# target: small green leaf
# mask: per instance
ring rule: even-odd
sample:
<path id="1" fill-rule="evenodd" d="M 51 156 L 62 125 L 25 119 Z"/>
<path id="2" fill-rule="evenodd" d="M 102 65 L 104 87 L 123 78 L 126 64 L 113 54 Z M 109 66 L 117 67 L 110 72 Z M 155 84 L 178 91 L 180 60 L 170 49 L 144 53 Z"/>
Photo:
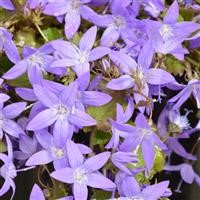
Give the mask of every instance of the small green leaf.
<path id="1" fill-rule="evenodd" d="M 179 76 L 183 75 L 185 68 L 184 64 L 180 63 L 182 62 L 180 61 L 175 58 L 171 56 L 167 56 L 166 58 L 165 65 L 167 66 L 167 70 L 175 75 L 181 75 Z"/>
<path id="2" fill-rule="evenodd" d="M 30 83 L 26 74 L 25 74 L 21 76 L 20 77 L 13 80 L 9 80 L 7 81 L 8 85 L 16 87 L 31 87 Z"/>
<path id="3" fill-rule="evenodd" d="M 53 27 L 45 29 L 42 31 L 43 33 L 49 41 L 57 39 L 62 38 L 64 37 L 62 33 L 62 31 L 55 27 Z"/>
<path id="4" fill-rule="evenodd" d="M 92 199 L 98 200 L 109 199 L 111 198 L 112 193 L 107 191 L 99 190 L 95 190 L 91 198 Z"/>
<path id="5" fill-rule="evenodd" d="M 116 111 L 116 103 L 124 104 L 124 93 L 120 91 L 117 92 L 115 92 L 112 94 L 110 95 L 114 98 L 109 103 L 102 106 L 96 107 L 91 107 L 93 106 L 88 107 L 87 112 L 88 110 L 88 114 L 90 114 L 93 118 L 97 120 L 97 122 L 104 122 L 108 120 L 110 118 L 115 119 Z"/>
<path id="6" fill-rule="evenodd" d="M 111 134 L 98 130 L 97 129 L 94 133 L 93 142 L 94 145 L 105 144 L 107 143 L 111 136 L 109 135 Z"/>
<path id="7" fill-rule="evenodd" d="M 194 17 L 194 13 L 192 9 L 184 8 L 180 8 L 180 15 L 183 17 L 184 21 L 192 21 L 192 20 Z"/>
<path id="8" fill-rule="evenodd" d="M 0 64 L 0 76 L 1 76 L 13 66 L 13 63 L 9 61 L 9 59 L 4 55 L 6 54 L 1 54 L 0 52 L 0 61 L 1 59 Z"/>
<path id="9" fill-rule="evenodd" d="M 6 152 L 7 151 L 7 147 L 6 146 L 3 142 L 4 141 L 0 141 L 0 153 Z"/>
<path id="10" fill-rule="evenodd" d="M 165 156 L 163 152 L 158 148 L 157 147 L 155 152 L 156 152 L 154 163 L 153 170 L 157 171 L 158 172 L 162 171 L 164 167 L 165 163 Z"/>
<path id="11" fill-rule="evenodd" d="M 38 45 L 36 41 L 35 30 L 31 28 L 30 27 L 27 31 L 27 27 L 25 30 L 20 30 L 16 33 L 15 38 L 17 45 L 20 46 L 28 45 L 33 47 L 37 47 L 37 45 Z"/>

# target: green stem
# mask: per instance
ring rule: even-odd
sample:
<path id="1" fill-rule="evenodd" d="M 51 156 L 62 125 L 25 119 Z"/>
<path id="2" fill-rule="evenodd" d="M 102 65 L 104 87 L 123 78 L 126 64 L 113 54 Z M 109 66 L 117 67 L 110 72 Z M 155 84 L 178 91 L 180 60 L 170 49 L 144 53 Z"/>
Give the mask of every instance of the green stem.
<path id="1" fill-rule="evenodd" d="M 45 41 L 46 42 L 48 42 L 48 39 L 47 38 L 43 33 L 38 24 L 34 23 L 34 24 L 41 35 Z"/>

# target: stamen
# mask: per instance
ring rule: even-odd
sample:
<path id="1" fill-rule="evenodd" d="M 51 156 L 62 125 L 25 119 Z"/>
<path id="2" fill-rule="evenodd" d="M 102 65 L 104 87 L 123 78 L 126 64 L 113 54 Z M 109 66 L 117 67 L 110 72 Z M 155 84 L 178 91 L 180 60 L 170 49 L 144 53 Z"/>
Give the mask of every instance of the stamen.
<path id="1" fill-rule="evenodd" d="M 86 183 L 88 179 L 87 176 L 87 175 L 84 169 L 78 168 L 74 171 L 74 178 L 76 181 L 77 182 L 80 184 Z"/>

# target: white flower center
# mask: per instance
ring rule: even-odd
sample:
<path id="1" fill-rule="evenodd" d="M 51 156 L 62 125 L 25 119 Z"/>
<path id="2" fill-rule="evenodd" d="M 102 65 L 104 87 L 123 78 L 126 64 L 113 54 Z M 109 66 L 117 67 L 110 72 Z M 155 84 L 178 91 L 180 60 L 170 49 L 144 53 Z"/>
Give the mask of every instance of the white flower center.
<path id="1" fill-rule="evenodd" d="M 141 131 L 143 135 L 151 135 L 152 134 L 151 130 L 146 129 L 142 128 L 141 127 Z"/>
<path id="2" fill-rule="evenodd" d="M 82 184 L 86 183 L 88 179 L 87 176 L 87 175 L 84 169 L 78 168 L 74 171 L 74 178 L 77 183 Z"/>
<path id="3" fill-rule="evenodd" d="M 60 159 L 64 156 L 64 152 L 63 149 L 59 148 L 53 146 L 51 149 L 51 150 L 53 157 L 58 158 L 56 159 Z"/>
<path id="4" fill-rule="evenodd" d="M 30 56 L 29 59 L 30 63 L 33 64 L 37 64 L 42 65 L 43 64 L 42 59 L 42 57 L 38 54 L 34 54 Z"/>
<path id="5" fill-rule="evenodd" d="M 182 116 L 180 115 L 176 117 L 173 123 L 175 123 L 181 130 L 185 130 L 190 128 L 190 124 L 188 120 L 186 115 Z"/>
<path id="6" fill-rule="evenodd" d="M 59 105 L 57 108 L 57 112 L 61 119 L 62 119 L 69 114 L 69 111 L 67 107 L 63 105 Z"/>
<path id="7" fill-rule="evenodd" d="M 123 17 L 121 16 L 117 16 L 115 17 L 114 17 L 113 21 L 114 25 L 118 28 L 122 28 L 121 27 L 125 26 L 125 21 Z"/>
<path id="8" fill-rule="evenodd" d="M 174 35 L 173 33 L 173 30 L 169 25 L 165 24 L 160 28 L 160 30 L 159 31 L 163 39 L 165 40 L 170 39 L 168 38 Z"/>
<path id="9" fill-rule="evenodd" d="M 86 63 L 88 60 L 88 54 L 85 52 L 80 52 L 79 63 Z"/>

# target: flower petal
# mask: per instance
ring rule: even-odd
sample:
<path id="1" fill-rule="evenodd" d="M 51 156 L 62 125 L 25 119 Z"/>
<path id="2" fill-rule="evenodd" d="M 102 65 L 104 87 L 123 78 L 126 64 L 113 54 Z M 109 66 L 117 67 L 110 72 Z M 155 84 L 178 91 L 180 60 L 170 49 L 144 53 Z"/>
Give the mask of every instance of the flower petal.
<path id="1" fill-rule="evenodd" d="M 47 109 L 41 112 L 32 119 L 29 123 L 27 127 L 27 130 L 38 130 L 42 129 L 51 125 L 56 121 L 58 117 L 56 112 L 52 109 Z"/>
<path id="2" fill-rule="evenodd" d="M 39 186 L 36 184 L 34 184 L 34 185 L 31 192 L 29 200 L 40 200 L 38 199 L 42 200 L 45 200 L 44 194 L 43 193 Z"/>
<path id="3" fill-rule="evenodd" d="M 75 182 L 73 185 L 73 194 L 75 199 L 80 200 L 87 200 L 88 198 L 88 192 L 87 185 L 83 184 L 80 184 Z"/>
<path id="4" fill-rule="evenodd" d="M 79 45 L 81 53 L 82 52 L 89 52 L 92 48 L 94 44 L 97 32 L 97 28 L 98 27 L 94 26 L 92 27 L 85 33 L 84 34 L 80 40 Z"/>
<path id="5" fill-rule="evenodd" d="M 45 150 L 42 150 L 34 154 L 27 160 L 26 165 L 26 166 L 41 165 L 47 164 L 53 161 L 53 158 L 49 152 Z"/>
<path id="6" fill-rule="evenodd" d="M 59 103 L 59 100 L 57 96 L 53 93 L 49 91 L 45 88 L 37 84 L 36 84 L 33 86 L 34 92 L 37 97 L 42 103 L 43 104 L 47 107 L 52 107 Z"/>
<path id="7" fill-rule="evenodd" d="M 10 80 L 14 79 L 20 76 L 26 72 L 27 68 L 27 61 L 25 60 L 23 60 L 19 62 L 15 65 L 3 75 L 3 78 Z"/>
<path id="8" fill-rule="evenodd" d="M 51 173 L 51 177 L 53 177 L 55 179 L 65 183 L 72 184 L 74 182 L 73 173 L 73 169 L 66 167 L 67 168 L 59 169 Z"/>
<path id="9" fill-rule="evenodd" d="M 91 52 L 90 52 L 88 61 L 90 62 L 95 61 L 103 57 L 109 53 L 110 51 L 110 49 L 106 47 L 102 47 L 101 46 L 97 47 L 91 50 Z"/>
<path id="10" fill-rule="evenodd" d="M 143 138 L 142 143 L 142 152 L 143 158 L 147 167 L 147 168 L 149 171 L 152 167 L 154 162 L 155 156 L 155 149 L 154 145 L 153 140 L 151 137 L 147 137 L 147 136 Z"/>
<path id="11" fill-rule="evenodd" d="M 69 118 L 70 123 L 80 127 L 83 126 L 91 126 L 96 125 L 96 120 L 91 117 L 91 116 L 84 112 L 75 108 L 74 109 L 73 113 L 70 114 L 68 120 Z"/>
<path id="12" fill-rule="evenodd" d="M 98 170 L 104 166 L 108 160 L 110 156 L 110 152 L 104 152 L 102 153 L 101 153 L 89 158 L 84 162 L 83 167 L 87 172 L 88 173 L 90 173 Z"/>
<path id="13" fill-rule="evenodd" d="M 88 174 L 88 180 L 87 185 L 94 188 L 107 189 L 114 189 L 116 186 L 111 180 L 103 176 L 102 174 L 98 173 L 92 173 Z"/>
<path id="14" fill-rule="evenodd" d="M 7 119 L 6 119 L 3 124 L 2 129 L 7 133 L 10 135 L 14 136 L 12 137 L 17 137 L 18 139 L 19 135 L 20 134 L 24 134 L 24 132 L 22 128 L 15 122 L 11 120 Z"/>
<path id="15" fill-rule="evenodd" d="M 8 105 L 7 106 L 3 108 L 3 112 L 6 117 L 7 118 L 11 119 L 15 118 L 21 114 L 24 110 L 27 104 L 24 102 L 18 102 L 20 103 L 15 103 Z"/>
<path id="16" fill-rule="evenodd" d="M 68 6 L 69 3 L 65 2 L 51 2 L 53 3 L 49 3 L 46 5 L 44 10 L 43 13 L 49 15 L 58 16 L 63 15 L 67 12 Z"/>
<path id="17" fill-rule="evenodd" d="M 155 200 L 160 198 L 164 194 L 168 187 L 169 183 L 169 181 L 164 181 L 160 182 L 160 183 L 148 186 L 142 191 L 142 194 L 148 199 L 155 199 Z"/>
<path id="18" fill-rule="evenodd" d="M 155 85 L 159 85 L 166 84 L 172 82 L 176 81 L 175 80 L 173 76 L 169 73 L 161 69 L 156 69 L 152 68 L 148 70 L 147 73 L 147 82 L 150 84 Z"/>
<path id="19" fill-rule="evenodd" d="M 130 77 L 132 76 L 126 75 L 122 75 L 122 76 L 116 79 L 112 79 L 106 86 L 108 88 L 114 90 L 123 90 L 128 89 L 134 86 L 134 80 Z"/>
<path id="20" fill-rule="evenodd" d="M 194 174 L 195 176 L 193 169 L 191 165 L 187 164 L 183 164 L 183 166 L 182 166 L 180 171 L 181 175 L 181 176 L 185 182 L 191 184 L 194 180 Z"/>
<path id="21" fill-rule="evenodd" d="M 71 39 L 77 31 L 80 25 L 81 21 L 81 19 L 79 11 L 77 11 L 76 9 L 73 11 L 68 12 L 65 16 L 65 34 L 68 39 Z"/>
<path id="22" fill-rule="evenodd" d="M 71 167 L 74 168 L 80 167 L 83 164 L 84 158 L 79 149 L 76 145 L 72 140 L 67 140 L 67 145 L 66 143 L 67 151 L 68 159 Z"/>
<path id="23" fill-rule="evenodd" d="M 62 58 L 64 59 L 57 60 L 52 63 L 50 67 L 54 68 L 55 66 L 55 68 L 62 67 L 68 67 L 77 65 L 78 61 L 78 60 L 70 58 Z"/>
<path id="24" fill-rule="evenodd" d="M 112 97 L 109 95 L 101 92 L 91 91 L 85 91 L 81 93 L 82 101 L 84 104 L 92 106 L 100 106 L 106 104 L 111 101 Z"/>
<path id="25" fill-rule="evenodd" d="M 171 6 L 169 8 L 165 16 L 163 21 L 165 22 L 163 23 L 172 24 L 173 24 L 177 22 L 179 14 L 179 6 L 177 2 L 177 0 L 175 0 Z"/>

